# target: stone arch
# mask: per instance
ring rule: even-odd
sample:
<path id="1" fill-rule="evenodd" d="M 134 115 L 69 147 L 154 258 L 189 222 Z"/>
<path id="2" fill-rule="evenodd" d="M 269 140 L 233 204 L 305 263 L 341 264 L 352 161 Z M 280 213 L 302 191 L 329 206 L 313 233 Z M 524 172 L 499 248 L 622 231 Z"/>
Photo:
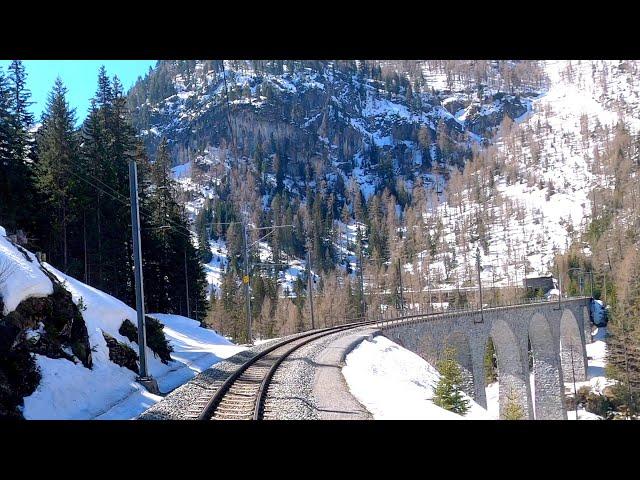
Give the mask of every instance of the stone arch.
<path id="1" fill-rule="evenodd" d="M 560 360 L 550 326 L 546 318 L 541 313 L 535 313 L 530 320 L 528 333 L 533 355 L 533 375 L 534 379 L 532 393 L 535 419 L 566 419 L 567 417 L 564 405 L 561 377 Z"/>
<path id="2" fill-rule="evenodd" d="M 509 403 L 517 403 L 523 411 L 524 418 L 528 418 L 531 411 L 529 404 L 528 368 L 525 369 L 525 361 L 522 357 L 521 347 L 513 331 L 504 320 L 494 320 L 489 335 L 495 347 L 498 367 L 499 399 L 499 418 L 504 418 L 505 410 Z"/>
<path id="3" fill-rule="evenodd" d="M 448 347 L 455 350 L 455 357 L 460 368 L 462 376 L 462 382 L 461 387 L 464 392 L 471 397 L 475 399 L 475 387 L 473 373 L 473 364 L 472 353 L 467 335 L 459 331 L 451 334 L 445 339 L 444 348 Z"/>
<path id="4" fill-rule="evenodd" d="M 399 331 L 397 331 L 392 333 L 393 341 L 401 346 L 401 347 L 406 348 L 405 344 L 401 336 Z"/>
<path id="5" fill-rule="evenodd" d="M 564 308 L 560 321 L 560 356 L 563 375 L 563 380 L 565 384 L 571 384 L 575 381 L 577 382 L 586 380 L 587 376 L 586 365 L 587 367 L 586 351 L 584 345 L 583 339 L 578 322 L 570 309 Z"/>
<path id="6" fill-rule="evenodd" d="M 428 362 L 435 367 L 438 362 L 440 358 L 440 352 L 442 348 L 439 339 L 432 335 L 422 335 L 418 343 L 418 350 L 419 351 L 415 352 Z"/>

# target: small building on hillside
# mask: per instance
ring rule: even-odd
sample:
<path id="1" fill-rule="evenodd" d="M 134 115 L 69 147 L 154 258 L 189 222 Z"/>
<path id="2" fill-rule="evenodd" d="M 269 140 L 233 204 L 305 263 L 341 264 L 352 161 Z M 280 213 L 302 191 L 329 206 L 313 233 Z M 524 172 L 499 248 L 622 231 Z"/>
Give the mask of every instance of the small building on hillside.
<path id="1" fill-rule="evenodd" d="M 527 277 L 524 281 L 525 287 L 529 296 L 533 297 L 540 296 L 545 296 L 552 290 L 557 289 L 557 283 L 555 279 L 552 275 L 547 276 Z"/>

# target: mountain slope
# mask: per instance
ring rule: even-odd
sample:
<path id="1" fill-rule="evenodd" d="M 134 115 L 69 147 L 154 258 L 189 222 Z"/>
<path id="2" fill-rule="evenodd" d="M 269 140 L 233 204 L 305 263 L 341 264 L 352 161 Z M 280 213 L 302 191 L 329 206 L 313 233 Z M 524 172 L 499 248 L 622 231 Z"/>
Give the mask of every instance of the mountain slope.
<path id="1" fill-rule="evenodd" d="M 486 63 L 482 81 L 474 82 L 463 67 L 424 62 L 400 66 L 386 62 L 225 62 L 223 71 L 221 62 L 197 61 L 193 62 L 160 62 L 157 69 L 128 93 L 133 120 L 151 150 L 164 135 L 169 139 L 178 162 L 185 165 L 174 170 L 182 185 L 188 210 L 196 217 L 208 201 L 214 204 L 224 199 L 224 185 L 230 183 L 232 201 L 236 186 L 232 177 L 235 168 L 247 168 L 254 185 L 247 187 L 258 209 L 267 213 L 256 222 L 272 223 L 268 213 L 276 196 L 287 195 L 295 217 L 297 206 L 312 203 L 310 196 L 319 191 L 325 212 L 329 203 L 335 219 L 346 206 L 352 218 L 326 228 L 331 231 L 332 260 L 327 263 L 314 247 L 312 261 L 324 269 L 339 263 L 336 256 L 345 257 L 346 264 L 356 264 L 355 250 L 335 236 L 346 238 L 346 229 L 366 219 L 358 217 L 355 189 L 359 189 L 364 203 L 388 189 L 404 211 L 413 186 L 420 181 L 429 190 L 441 189 L 445 180 L 456 167 L 462 167 L 473 155 L 473 150 L 486 145 L 505 118 L 519 120 L 531 110 L 531 99 L 540 93 L 543 83 L 536 63 L 500 62 Z M 302 257 L 303 249 L 285 249 L 284 254 Z M 209 276 L 216 288 L 220 286 L 221 275 Z M 397 67 L 408 67 L 407 72 L 397 72 Z"/>
<path id="2" fill-rule="evenodd" d="M 230 61 L 221 62 L 197 61 L 191 62 L 163 62 L 128 94 L 133 116 L 151 149 L 163 135 L 169 139 L 179 166 L 175 169 L 200 242 L 212 242 L 212 257 L 206 260 L 211 288 L 220 294 L 225 275 L 234 272 L 239 283 L 241 246 L 219 222 L 246 220 L 250 225 L 294 224 L 292 238 L 265 239 L 260 245 L 260 261 L 284 262 L 291 272 L 260 275 L 276 278 L 280 297 L 292 294 L 300 277 L 304 289 L 304 255 L 309 248 L 314 271 L 321 278 L 317 293 L 322 298 L 323 284 L 330 281 L 344 288 L 343 274 L 349 274 L 354 299 L 359 295 L 359 242 L 363 248 L 364 291 L 374 309 L 380 304 L 400 305 L 398 259 L 403 265 L 405 303 L 424 304 L 426 290 L 455 292 L 456 303 L 477 301 L 459 292 L 476 289 L 476 247 L 480 247 L 483 284 L 504 288 L 490 293 L 491 302 L 515 298 L 525 276 L 555 273 L 554 256 L 580 241 L 592 217 L 593 187 L 610 188 L 613 176 L 600 157 L 613 141 L 621 118 L 632 136 L 637 133 L 640 89 L 636 83 L 637 61 L 589 61 L 499 62 L 467 61 L 294 62 Z M 358 314 L 360 306 L 357 298 L 347 314 Z M 438 300 L 446 307 L 448 298 Z M 301 267 L 291 270 L 294 261 Z"/>

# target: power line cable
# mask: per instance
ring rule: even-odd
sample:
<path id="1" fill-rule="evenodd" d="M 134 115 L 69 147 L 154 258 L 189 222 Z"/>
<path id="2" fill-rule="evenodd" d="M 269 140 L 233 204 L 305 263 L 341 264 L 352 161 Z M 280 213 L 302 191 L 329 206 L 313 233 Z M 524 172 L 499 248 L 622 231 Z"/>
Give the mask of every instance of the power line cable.
<path id="1" fill-rule="evenodd" d="M 72 175 L 88 184 L 97 190 L 117 201 L 121 203 L 125 206 L 130 208 L 130 202 L 126 201 L 121 198 L 115 196 L 93 183 L 85 178 L 81 175 L 77 173 L 63 165 L 60 165 L 63 169 Z M 168 226 L 173 229 L 175 233 L 181 235 L 186 238 L 191 239 L 192 232 L 170 220 L 171 219 L 164 219 L 168 222 L 173 224 L 173 226 Z M 156 225 L 156 228 L 164 228 L 156 224 L 152 217 L 152 214 L 148 213 L 141 209 L 140 208 L 140 212 L 144 214 L 151 223 Z M 176 229 L 176 227 L 180 227 L 188 231 L 190 233 L 188 235 Z"/>
<path id="2" fill-rule="evenodd" d="M 127 206 L 130 206 L 130 202 L 128 197 L 114 189 L 99 179 L 95 177 L 89 173 L 85 171 L 84 174 L 103 185 L 110 190 L 117 196 L 119 197 L 121 202 L 126 202 Z M 170 223 L 177 228 L 181 228 L 190 234 L 193 233 L 185 227 L 169 219 L 165 220 Z M 84 170 L 83 166 L 70 159 L 67 160 L 79 169 Z M 150 217 L 153 215 L 140 205 L 139 210 L 146 215 Z M 91 182 L 91 185 L 108 195 L 110 194 L 96 185 Z M 70 170 L 66 170 L 69 172 L 77 176 L 78 174 Z M 110 195 L 113 199 L 113 195 Z"/>

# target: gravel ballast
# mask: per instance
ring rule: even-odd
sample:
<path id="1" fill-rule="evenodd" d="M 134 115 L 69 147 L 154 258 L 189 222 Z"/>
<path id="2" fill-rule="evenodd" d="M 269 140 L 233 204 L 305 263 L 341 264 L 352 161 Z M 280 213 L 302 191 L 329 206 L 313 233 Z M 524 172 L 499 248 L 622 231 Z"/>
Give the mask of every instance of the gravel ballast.
<path id="1" fill-rule="evenodd" d="M 364 339 L 376 334 L 377 330 L 371 327 L 361 327 L 359 328 L 333 333 L 302 347 L 284 360 L 276 372 L 269 388 L 264 410 L 264 420 L 275 420 L 372 419 L 371 415 L 350 393 L 341 373 L 341 368 L 347 353 Z M 327 355 L 327 349 L 337 349 L 337 355 Z"/>
<path id="2" fill-rule="evenodd" d="M 324 415 L 318 403 L 318 395 L 313 392 L 319 388 L 316 381 L 318 369 L 326 366 L 315 362 L 328 345 L 351 335 L 357 343 L 363 339 L 362 334 L 370 335 L 376 330 L 370 327 L 358 328 L 334 333 L 313 341 L 297 350 L 281 363 L 273 377 L 268 392 L 264 412 L 264 419 L 292 420 L 297 419 L 303 420 L 322 419 Z M 201 373 L 190 381 L 174 390 L 162 400 L 143 413 L 138 419 L 143 420 L 183 420 L 196 419 L 208 401 L 224 381 L 243 364 L 259 353 L 284 339 L 275 339 L 250 348 L 216 364 Z M 360 409 L 354 418 L 369 419 L 373 417 L 353 399 Z M 331 385 L 331 388 L 347 389 L 341 394 L 351 396 L 340 373 L 340 385 Z M 292 339 L 305 334 L 301 333 L 284 338 Z M 342 361 L 347 352 L 341 354 L 338 363 Z M 347 341 L 345 345 L 354 346 Z M 321 403 L 327 403 L 325 398 Z"/>

